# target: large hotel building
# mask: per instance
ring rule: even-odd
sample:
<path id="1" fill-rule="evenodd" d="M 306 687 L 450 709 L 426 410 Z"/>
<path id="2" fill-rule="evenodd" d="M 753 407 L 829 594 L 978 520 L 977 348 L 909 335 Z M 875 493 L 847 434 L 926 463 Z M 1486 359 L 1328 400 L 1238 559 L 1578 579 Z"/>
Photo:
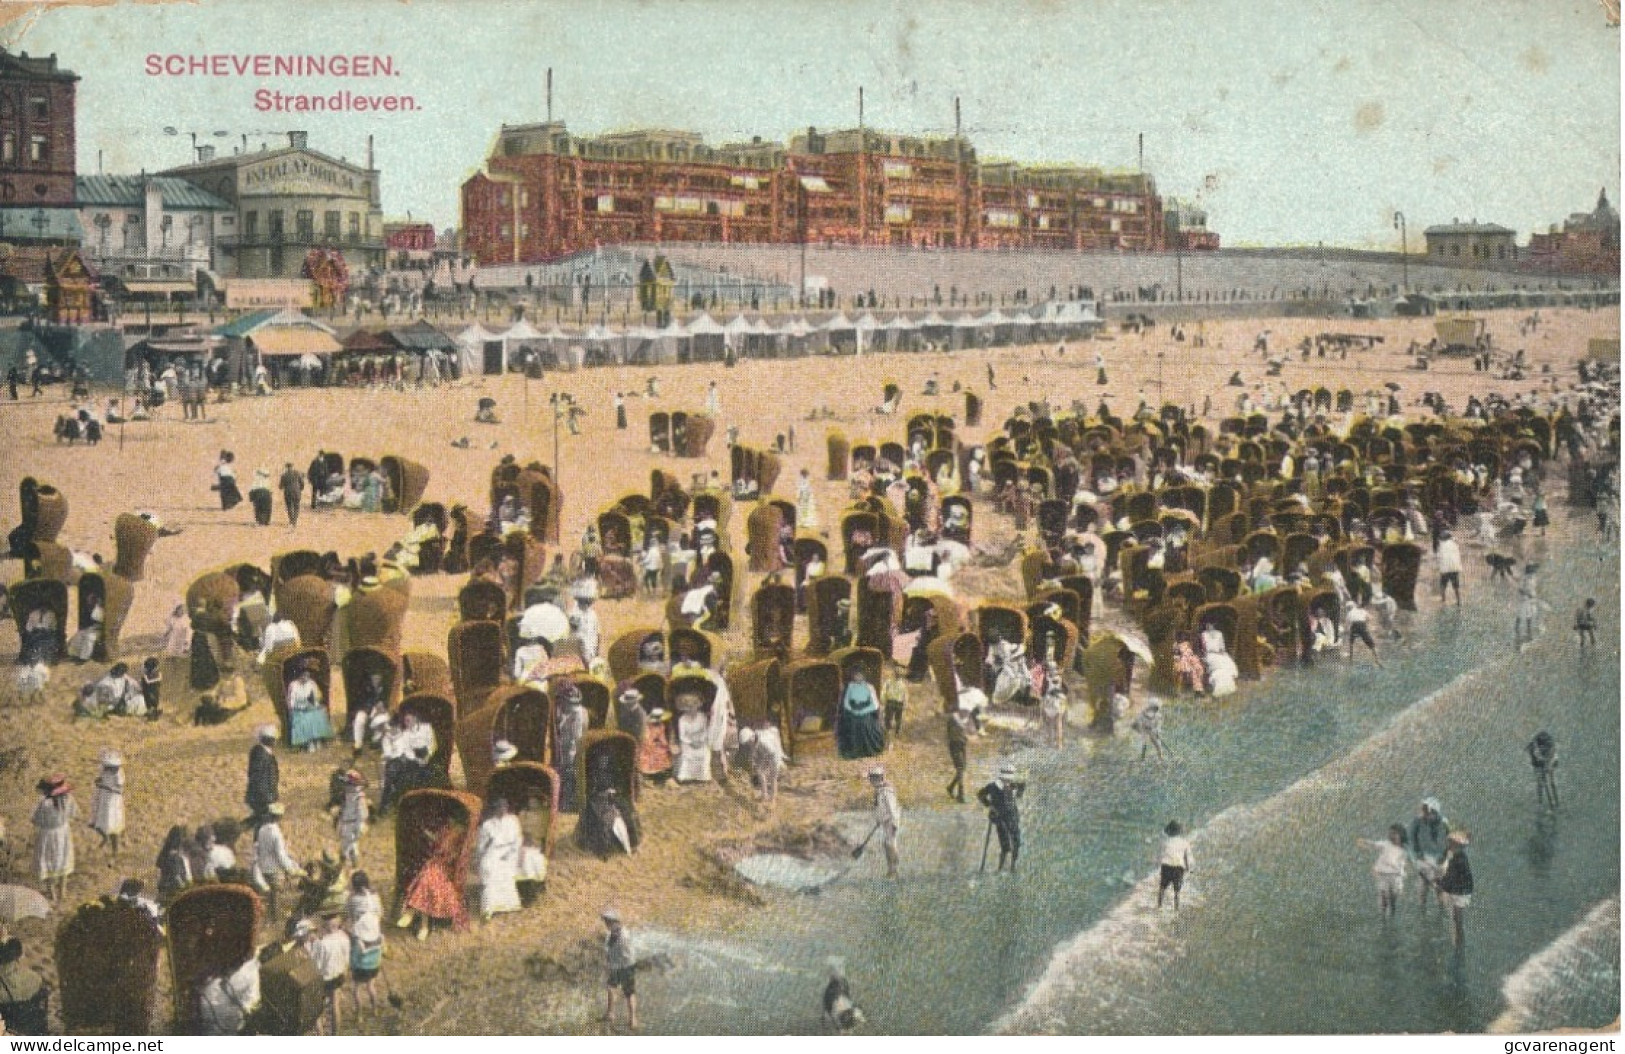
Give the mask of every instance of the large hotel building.
<path id="1" fill-rule="evenodd" d="M 712 147 L 691 131 L 640 130 L 588 138 L 570 135 L 562 121 L 502 127 L 485 168 L 462 184 L 463 249 L 486 265 L 543 261 L 597 246 L 631 242 L 802 243 L 840 245 L 1145 251 L 1165 248 L 1163 207 L 1151 176 L 1078 166 L 1034 166 L 981 162 L 965 137 L 908 137 L 865 128 L 826 132 L 810 128 L 785 144 L 758 140 Z"/>

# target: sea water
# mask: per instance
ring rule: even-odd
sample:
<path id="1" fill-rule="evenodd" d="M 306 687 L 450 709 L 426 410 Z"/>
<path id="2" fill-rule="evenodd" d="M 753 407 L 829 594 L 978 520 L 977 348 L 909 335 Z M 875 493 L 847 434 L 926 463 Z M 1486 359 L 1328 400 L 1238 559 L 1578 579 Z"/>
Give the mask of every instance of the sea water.
<path id="1" fill-rule="evenodd" d="M 902 834 L 902 879 L 883 879 L 884 861 L 877 851 L 813 895 L 774 894 L 768 907 L 737 917 L 723 938 L 736 952 L 698 970 L 669 939 L 677 966 L 649 988 L 649 1027 L 676 1034 L 818 1032 L 826 958 L 842 958 L 870 1031 L 887 1033 L 1363 1033 L 1486 1030 L 1509 1008 L 1505 987 L 1565 1018 L 1564 1024 L 1603 1024 L 1619 1014 L 1617 911 L 1609 946 L 1606 920 L 1584 929 L 1588 917 L 1619 890 L 1619 657 L 1617 552 L 1586 546 L 1552 553 L 1542 571 L 1542 636 L 1520 654 L 1510 648 L 1515 588 L 1475 580 L 1467 607 L 1433 610 L 1411 621 L 1403 644 L 1380 642 L 1385 667 L 1319 656 L 1313 669 L 1277 671 L 1233 701 L 1185 700 L 1169 708 L 1164 737 L 1175 754 L 1171 762 L 1139 761 L 1139 743 L 1129 737 L 1027 751 L 1017 759 L 1031 778 L 1023 809 L 1024 846 L 1019 876 L 980 869 L 987 823 L 976 806 L 910 802 Z M 1466 946 L 1453 948 L 1443 911 L 1421 904 L 1413 876 L 1396 919 L 1378 915 L 1370 868 L 1374 855 L 1354 838 L 1382 839 L 1389 823 L 1410 821 L 1425 794 L 1441 798 L 1445 815 L 1472 833 L 1474 904 L 1466 912 Z M 1154 909 L 1157 843 L 1164 823 L 1179 818 L 1194 836 L 1196 864 L 1179 911 Z M 1538 729 L 1551 730 L 1559 743 L 1562 806 L 1558 811 L 1539 809 L 1524 745 Z M 1568 625 L 1583 596 L 1597 596 L 1603 645 L 1595 656 L 1580 657 Z M 1576 927 L 1605 936 L 1584 943 L 1597 962 L 1561 952 Z M 973 774 L 986 778 L 998 759 L 974 757 Z"/>

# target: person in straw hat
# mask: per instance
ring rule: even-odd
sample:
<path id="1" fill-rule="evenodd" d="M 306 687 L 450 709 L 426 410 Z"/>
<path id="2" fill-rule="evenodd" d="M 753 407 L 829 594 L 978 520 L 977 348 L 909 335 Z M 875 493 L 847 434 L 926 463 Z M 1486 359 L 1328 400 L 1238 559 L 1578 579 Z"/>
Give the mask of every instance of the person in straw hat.
<path id="1" fill-rule="evenodd" d="M 79 815 L 78 807 L 71 794 L 72 787 L 65 775 L 57 774 L 41 781 L 36 788 L 41 797 L 32 816 L 32 822 L 35 828 L 35 856 L 37 875 L 48 897 L 55 903 L 60 903 L 65 893 L 66 879 L 75 872 L 75 861 L 72 825 Z"/>
<path id="2" fill-rule="evenodd" d="M 267 815 L 269 806 L 279 799 L 279 765 L 273 747 L 279 734 L 275 724 L 265 724 L 258 727 L 255 734 L 256 741 L 249 754 L 245 803 L 249 806 L 253 819 Z"/>
<path id="3" fill-rule="evenodd" d="M 275 917 L 278 912 L 278 890 L 287 878 L 302 873 L 302 867 L 291 854 L 280 826 L 280 820 L 286 810 L 280 802 L 272 802 L 267 807 L 253 838 L 253 865 L 251 873 L 252 886 L 267 896 L 267 917 Z"/>
<path id="4" fill-rule="evenodd" d="M 686 691 L 673 702 L 678 715 L 676 726 L 676 748 L 673 773 L 677 783 L 708 782 L 712 780 L 709 720 L 703 712 L 700 697 Z"/>
<path id="5" fill-rule="evenodd" d="M 101 846 L 108 848 L 111 860 L 117 861 L 120 839 L 126 824 L 124 793 L 125 782 L 122 756 L 115 750 L 103 750 L 100 760 L 100 770 L 94 784 L 90 825 L 101 837 Z"/>
<path id="6" fill-rule="evenodd" d="M 1012 874 L 1016 871 L 1021 845 L 1019 802 L 1025 791 L 1025 783 L 1018 779 L 1015 767 L 1008 763 L 1002 763 L 997 771 L 995 779 L 982 787 L 977 793 L 978 800 L 988 811 L 989 822 L 998 836 L 1001 853 L 996 871 L 1003 872 L 1007 863 Z"/>
<path id="7" fill-rule="evenodd" d="M 601 918 L 605 925 L 606 1007 L 602 1020 L 607 1024 L 612 1020 L 616 990 L 621 992 L 627 1005 L 629 1030 L 637 1032 L 636 961 L 633 941 L 618 912 L 612 907 L 601 912 Z"/>
<path id="8" fill-rule="evenodd" d="M 882 836 L 882 845 L 887 863 L 887 878 L 897 878 L 900 858 L 898 840 L 901 818 L 901 811 L 894 785 L 888 780 L 884 767 L 876 766 L 868 771 L 868 779 L 874 795 L 873 804 L 876 829 Z"/>
<path id="9" fill-rule="evenodd" d="M 1450 909 L 1452 921 L 1452 943 L 1459 948 L 1464 942 L 1463 912 L 1471 903 L 1474 887 L 1474 880 L 1466 852 L 1470 839 L 1467 830 L 1459 829 L 1451 832 L 1446 839 L 1446 849 L 1436 884 L 1441 901 Z"/>
<path id="10" fill-rule="evenodd" d="M 261 467 L 256 469 L 248 493 L 248 497 L 252 506 L 256 524 L 260 526 L 270 526 L 273 508 L 272 479 L 268 469 Z"/>

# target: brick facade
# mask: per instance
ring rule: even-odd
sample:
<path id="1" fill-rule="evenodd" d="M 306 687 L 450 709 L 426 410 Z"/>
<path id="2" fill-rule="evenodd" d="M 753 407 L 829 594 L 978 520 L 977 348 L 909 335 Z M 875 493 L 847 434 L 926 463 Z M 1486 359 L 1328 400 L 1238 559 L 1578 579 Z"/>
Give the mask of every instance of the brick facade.
<path id="1" fill-rule="evenodd" d="M 76 152 L 75 117 L 77 74 L 58 68 L 55 55 L 43 58 L 0 51 L 0 207 L 71 206 L 75 203 Z"/>
<path id="2" fill-rule="evenodd" d="M 485 169 L 462 186 L 464 249 L 484 264 L 543 261 L 595 246 L 631 242 L 796 243 L 943 248 L 1038 247 L 1078 250 L 1161 250 L 1166 242 L 1160 199 L 1149 175 L 1107 173 L 1097 168 L 982 165 L 966 139 L 899 136 L 869 129 L 797 133 L 786 146 L 759 140 L 710 148 L 691 132 L 641 131 L 591 138 L 571 137 L 561 122 L 503 127 Z"/>

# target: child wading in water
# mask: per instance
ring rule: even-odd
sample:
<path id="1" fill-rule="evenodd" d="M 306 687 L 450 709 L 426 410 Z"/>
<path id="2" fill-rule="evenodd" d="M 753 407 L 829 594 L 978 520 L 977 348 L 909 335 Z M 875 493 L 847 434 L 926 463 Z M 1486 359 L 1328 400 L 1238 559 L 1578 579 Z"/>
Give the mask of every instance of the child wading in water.
<path id="1" fill-rule="evenodd" d="M 1595 598 L 1587 598 L 1582 606 L 1577 611 L 1575 616 L 1574 627 L 1578 637 L 1579 647 L 1583 653 L 1589 645 L 1594 650 L 1596 646 L 1595 626 L 1596 627 Z"/>
<path id="2" fill-rule="evenodd" d="M 1396 915 L 1398 900 L 1402 893 L 1408 858 L 1406 830 L 1403 825 L 1395 824 L 1389 827 L 1387 841 L 1381 842 L 1360 838 L 1355 839 L 1360 848 L 1376 850 L 1378 854 L 1372 869 L 1377 888 L 1380 913 L 1390 917 Z"/>
<path id="3" fill-rule="evenodd" d="M 1526 747 L 1535 774 L 1537 786 L 1537 803 L 1543 805 L 1549 804 L 1554 809 L 1560 805 L 1555 779 L 1555 770 L 1558 765 L 1557 750 L 1554 739 L 1548 731 L 1539 731 Z"/>
<path id="4" fill-rule="evenodd" d="M 1185 876 L 1192 870 L 1192 850 L 1190 841 L 1184 837 L 1184 827 L 1177 821 L 1170 821 L 1164 828 L 1165 837 L 1160 854 L 1160 869 L 1157 908 L 1161 908 L 1165 891 L 1172 886 L 1174 909 L 1179 909 L 1181 891 Z"/>

